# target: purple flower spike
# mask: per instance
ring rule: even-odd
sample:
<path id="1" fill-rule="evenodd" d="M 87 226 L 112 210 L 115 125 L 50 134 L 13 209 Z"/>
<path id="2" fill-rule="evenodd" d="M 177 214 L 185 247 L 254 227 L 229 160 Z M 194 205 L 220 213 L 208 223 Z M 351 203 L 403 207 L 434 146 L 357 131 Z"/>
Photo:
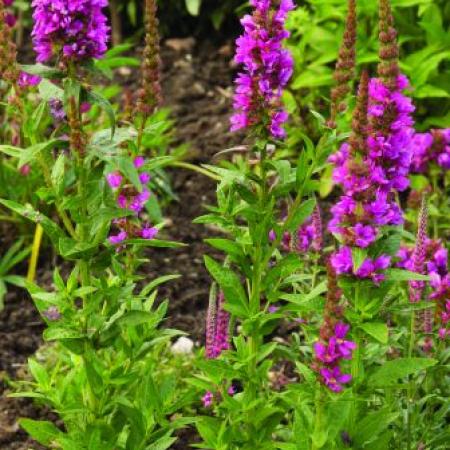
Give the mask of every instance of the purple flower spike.
<path id="1" fill-rule="evenodd" d="M 254 9 L 253 14 L 244 16 L 241 22 L 245 32 L 236 41 L 237 48 L 235 61 L 243 66 L 243 71 L 239 73 L 235 81 L 236 85 L 234 100 L 234 108 L 235 112 L 231 118 L 231 130 L 236 131 L 242 128 L 264 126 L 268 134 L 277 139 L 286 136 L 282 125 L 288 120 L 288 114 L 283 108 L 281 98 L 283 89 L 287 84 L 293 72 L 293 59 L 289 52 L 282 48 L 282 43 L 289 35 L 284 26 L 288 12 L 295 8 L 292 0 L 251 0 L 251 4 Z"/>
<path id="2" fill-rule="evenodd" d="M 450 169 L 450 128 L 445 129 L 435 129 L 425 133 L 416 133 L 412 141 L 413 158 L 412 161 L 412 171 L 416 173 L 427 173 L 430 169 L 431 166 L 439 166 L 446 171 Z"/>
<path id="3" fill-rule="evenodd" d="M 102 57 L 107 50 L 108 32 L 107 19 L 102 9 L 108 6 L 107 0 L 33 0 L 32 5 L 34 9 L 33 17 L 34 23 L 32 34 L 34 48 L 37 54 L 37 61 L 43 63 L 49 61 L 53 56 L 73 61 L 80 61 Z"/>
<path id="4" fill-rule="evenodd" d="M 157 227 L 151 226 L 142 222 L 142 213 L 151 195 L 150 191 L 146 185 L 150 179 L 150 174 L 141 170 L 145 165 L 146 159 L 141 156 L 134 158 L 133 163 L 138 172 L 139 180 L 143 186 L 141 192 L 128 180 L 124 174 L 118 171 L 113 172 L 107 175 L 106 178 L 109 185 L 116 193 L 116 201 L 119 208 L 132 211 L 134 215 L 112 220 L 114 227 L 119 229 L 119 233 L 110 237 L 110 242 L 114 244 L 120 244 L 122 238 L 126 235 L 126 239 L 141 238 L 150 240 L 155 238 L 159 231 Z"/>

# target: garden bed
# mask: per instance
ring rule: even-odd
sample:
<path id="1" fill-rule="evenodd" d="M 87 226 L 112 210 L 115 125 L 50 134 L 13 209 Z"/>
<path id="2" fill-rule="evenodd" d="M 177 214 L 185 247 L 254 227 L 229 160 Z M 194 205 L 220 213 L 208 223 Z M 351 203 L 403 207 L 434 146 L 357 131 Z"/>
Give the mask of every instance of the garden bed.
<path id="1" fill-rule="evenodd" d="M 178 125 L 176 129 L 176 143 L 189 143 L 189 161 L 197 163 L 208 163 L 217 152 L 239 142 L 240 137 L 228 132 L 232 79 L 232 68 L 230 63 L 232 52 L 231 42 L 220 46 L 213 46 L 205 42 L 197 44 L 192 39 L 169 41 L 169 45 L 163 45 L 163 81 L 166 103 Z M 205 311 L 207 306 L 210 278 L 204 267 L 202 255 L 207 252 L 207 246 L 201 241 L 209 234 L 203 225 L 192 224 L 192 220 L 204 212 L 203 205 L 214 202 L 214 183 L 203 176 L 189 171 L 178 170 L 171 172 L 173 187 L 180 201 L 171 203 L 164 214 L 171 224 L 166 229 L 171 239 L 186 243 L 187 247 L 170 251 L 155 250 L 150 253 L 151 263 L 146 276 L 149 280 L 166 273 L 178 273 L 183 276 L 161 289 L 161 296 L 170 299 L 169 312 L 166 325 L 186 332 L 196 342 L 203 342 Z M 5 310 L 0 313 L 0 373 L 3 379 L 0 384 L 0 449 L 13 450 L 42 449 L 18 428 L 17 419 L 21 417 L 39 418 L 52 416 L 47 411 L 36 408 L 31 401 L 7 398 L 8 390 L 4 377 L 19 378 L 25 376 L 25 360 L 37 350 L 42 341 L 41 336 L 44 326 L 28 294 L 24 290 L 14 289 L 7 295 Z M 38 280 L 41 285 L 49 285 L 53 268 L 51 255 L 43 255 Z M 128 85 L 135 75 L 126 73 L 120 78 L 124 85 Z M 175 444 L 174 449 L 185 449 L 189 446 L 181 440 Z M 6 237 L 11 230 L 4 229 L 1 234 Z M 4 239 L 6 248 L 9 243 Z"/>

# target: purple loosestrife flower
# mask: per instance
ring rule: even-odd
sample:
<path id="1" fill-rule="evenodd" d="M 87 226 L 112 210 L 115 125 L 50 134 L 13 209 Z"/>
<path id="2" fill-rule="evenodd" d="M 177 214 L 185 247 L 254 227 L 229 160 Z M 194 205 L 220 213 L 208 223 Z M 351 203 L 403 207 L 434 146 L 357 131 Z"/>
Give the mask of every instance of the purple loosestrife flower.
<path id="1" fill-rule="evenodd" d="M 60 99 L 53 98 L 48 101 L 50 112 L 55 122 L 61 122 L 65 120 L 67 118 L 63 103 Z"/>
<path id="2" fill-rule="evenodd" d="M 412 167 L 412 172 L 417 173 L 427 173 L 429 170 L 431 165 L 437 165 L 446 171 L 450 169 L 450 128 L 445 129 L 435 129 L 425 133 L 416 133 L 413 138 L 412 143 L 413 154 Z"/>
<path id="3" fill-rule="evenodd" d="M 225 298 L 223 292 L 220 292 L 218 302 L 217 324 L 216 335 L 216 344 L 217 350 L 220 354 L 223 351 L 230 349 L 229 334 L 229 330 L 230 316 L 228 312 L 224 308 L 225 302 Z"/>
<path id="4" fill-rule="evenodd" d="M 325 385 L 332 391 L 337 393 L 342 392 L 344 384 L 348 384 L 352 380 L 352 376 L 349 374 L 343 374 L 338 366 L 330 368 L 323 368 L 319 371 L 322 377 Z"/>
<path id="5" fill-rule="evenodd" d="M 219 357 L 223 351 L 230 349 L 229 328 L 230 314 L 224 309 L 225 299 L 223 292 L 219 293 L 217 297 L 215 294 L 215 289 L 213 289 L 211 294 L 207 316 L 206 331 L 206 357 L 209 359 L 214 359 Z"/>
<path id="6" fill-rule="evenodd" d="M 282 250 L 302 253 L 310 252 L 311 250 L 318 253 L 322 250 L 323 244 L 323 234 L 321 216 L 319 207 L 317 206 L 312 215 L 299 227 L 295 233 L 285 232 L 281 241 Z M 269 234 L 269 239 L 273 242 L 276 238 L 276 233 L 272 230 Z"/>
<path id="7" fill-rule="evenodd" d="M 321 382 L 334 392 L 341 392 L 344 384 L 351 382 L 351 376 L 347 374 L 342 374 L 340 366 L 342 361 L 351 359 L 356 346 L 355 342 L 345 339 L 351 327 L 342 321 L 343 314 L 343 310 L 340 305 L 341 291 L 338 287 L 337 280 L 337 275 L 332 263 L 329 260 L 327 264 L 328 284 L 327 295 L 324 314 L 324 320 L 320 330 L 320 340 L 313 345 L 315 360 L 312 366 L 315 371 L 319 374 Z"/>
<path id="8" fill-rule="evenodd" d="M 23 88 L 37 86 L 41 81 L 41 77 L 34 75 L 32 75 L 22 71 L 19 76 L 18 83 L 19 86 Z"/>
<path id="9" fill-rule="evenodd" d="M 202 402 L 204 407 L 206 408 L 210 408 L 212 406 L 214 399 L 214 395 L 211 391 L 207 391 L 202 398 Z"/>
<path id="10" fill-rule="evenodd" d="M 422 259 L 422 250 L 424 253 L 424 273 L 430 276 L 430 280 L 419 287 L 423 290 L 429 285 L 429 292 L 428 299 L 435 302 L 435 319 L 439 328 L 438 334 L 440 338 L 446 337 L 450 332 L 448 329 L 448 303 L 450 300 L 450 277 L 448 267 L 448 250 L 443 246 L 441 241 L 426 238 L 422 247 L 421 254 Z M 410 247 L 402 246 L 397 255 L 399 259 L 397 263 L 397 267 L 413 271 L 417 263 L 416 247 Z M 422 329 L 427 333 L 431 333 L 433 326 L 433 320 L 429 315 L 424 317 L 424 321 Z"/>
<path id="11" fill-rule="evenodd" d="M 33 17 L 34 21 L 34 27 L 32 33 L 33 42 L 38 62 L 47 62 L 53 57 L 73 61 L 80 61 L 102 57 L 107 50 L 108 32 L 107 19 L 102 10 L 108 5 L 107 0 L 33 0 L 32 5 L 34 9 Z"/>
<path id="12" fill-rule="evenodd" d="M 106 175 L 106 179 L 108 184 L 115 194 L 119 208 L 132 211 L 135 215 L 120 218 L 112 220 L 112 223 L 118 232 L 110 236 L 109 241 L 112 244 L 118 246 L 118 250 L 123 248 L 121 244 L 128 239 L 139 238 L 151 240 L 155 238 L 159 231 L 157 227 L 151 226 L 142 220 L 142 214 L 146 204 L 151 195 L 150 191 L 146 185 L 150 181 L 150 176 L 147 172 L 143 171 L 145 164 L 145 158 L 139 156 L 134 159 L 134 165 L 139 173 L 139 178 L 142 186 L 140 191 L 119 171 L 112 172 Z"/>
<path id="13" fill-rule="evenodd" d="M 412 271 L 419 274 L 423 274 L 425 268 L 426 256 L 426 248 L 427 234 L 428 218 L 427 207 L 425 198 L 422 199 L 422 204 L 419 216 L 419 222 L 416 243 L 412 256 Z M 409 294 L 410 302 L 420 302 L 425 286 L 425 282 L 421 281 L 409 281 Z"/>
<path id="14" fill-rule="evenodd" d="M 352 248 L 369 248 L 380 238 L 382 226 L 397 226 L 403 224 L 403 215 L 400 207 L 396 201 L 397 192 L 405 190 L 409 184 L 408 176 L 412 158 L 413 121 L 410 115 L 414 110 L 411 100 L 403 95 L 403 91 L 408 87 L 408 81 L 398 70 L 398 46 L 396 42 L 397 34 L 393 26 L 393 19 L 388 0 L 380 0 L 380 63 L 378 67 L 378 78 L 374 78 L 369 81 L 367 74 L 362 77 L 352 125 L 353 132 L 348 143 L 344 144 L 338 153 L 329 159 L 335 166 L 333 174 L 334 181 L 342 187 L 343 195 L 331 211 L 333 215 L 328 228 L 344 246 L 333 256 L 332 261 L 338 274 L 347 274 L 362 278 L 370 278 L 377 284 L 384 279 L 383 271 L 389 267 L 391 261 L 389 256 L 383 254 L 374 260 L 367 258 L 355 272 L 352 259 Z"/>
<path id="15" fill-rule="evenodd" d="M 292 0 L 249 0 L 254 9 L 252 16 L 247 15 L 240 21 L 244 28 L 244 34 L 236 40 L 237 48 L 235 61 L 243 66 L 243 70 L 236 78 L 236 87 L 234 99 L 234 114 L 231 118 L 231 130 L 235 131 L 243 128 L 263 126 L 267 133 L 275 138 L 282 138 L 286 135 L 282 127 L 288 118 L 288 114 L 283 108 L 281 97 L 283 88 L 287 85 L 293 71 L 293 59 L 289 52 L 282 47 L 282 43 L 290 35 L 284 27 L 288 12 L 295 8 Z"/>
<path id="16" fill-rule="evenodd" d="M 117 189 L 121 186 L 123 179 L 123 177 L 120 172 L 116 171 L 111 173 L 106 176 L 109 186 L 113 189 Z"/>

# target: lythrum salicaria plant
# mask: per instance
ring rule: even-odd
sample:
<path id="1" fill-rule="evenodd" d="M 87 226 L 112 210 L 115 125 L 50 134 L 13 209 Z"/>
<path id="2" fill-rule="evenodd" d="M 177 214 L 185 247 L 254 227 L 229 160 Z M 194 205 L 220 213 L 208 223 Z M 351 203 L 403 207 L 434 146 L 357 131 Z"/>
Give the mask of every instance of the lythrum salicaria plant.
<path id="1" fill-rule="evenodd" d="M 418 409 L 411 407 L 419 391 L 427 390 L 427 383 L 435 383 L 439 360 L 430 358 L 428 335 L 436 328 L 441 337 L 447 333 L 448 313 L 441 299 L 437 303 L 439 323 L 433 327 L 430 320 L 431 303 L 410 303 L 410 297 L 416 299 L 429 281 L 435 287 L 446 277 L 446 270 L 430 276 L 424 267 L 425 211 L 421 216 L 413 265 L 397 263 L 404 222 L 399 195 L 408 188 L 414 135 L 412 101 L 403 93 L 410 85 L 399 69 L 397 37 L 389 2 L 380 0 L 380 59 L 377 76 L 371 78 L 367 69 L 361 73 L 351 128 L 338 113 L 344 111 L 355 65 L 356 3 L 350 0 L 346 32 L 336 71 L 331 117 L 316 148 L 307 137 L 296 168 L 277 156 L 285 133 L 278 125 L 289 117 L 281 110 L 275 110 L 284 82 L 289 59 L 279 45 L 279 37 L 288 35 L 273 33 L 283 8 L 292 9 L 290 2 L 252 2 L 253 15 L 243 17 L 244 34 L 237 42 L 237 60 L 246 70 L 238 75 L 232 129 L 248 129 L 254 142 L 245 164 L 208 167 L 222 178 L 217 193 L 218 205 L 197 221 L 219 225 L 227 237 L 208 239 L 208 243 L 226 254 L 222 264 L 206 256 L 206 265 L 214 280 L 207 318 L 205 360 L 201 365 L 202 374 L 190 382 L 204 389 L 203 407 L 211 413 L 196 424 L 206 447 L 216 449 L 285 448 L 289 449 L 362 448 L 388 448 L 392 445 L 418 446 L 422 439 L 414 432 Z M 333 166 L 333 179 L 342 191 L 332 208 L 327 230 L 335 237 L 337 249 L 328 254 L 330 247 L 324 249 L 322 236 L 312 247 L 310 242 L 321 226 L 313 193 L 320 188 L 313 179 L 334 145 L 350 127 L 351 134 L 329 160 Z M 270 334 L 285 320 L 297 331 L 288 342 L 270 339 Z M 424 341 L 415 328 L 420 317 Z M 407 380 L 406 388 L 396 386 L 399 380 Z M 318 258 L 311 257 L 311 252 L 320 251 Z M 420 336 L 421 348 L 415 344 Z M 325 302 L 320 296 L 327 291 Z"/>
<path id="2" fill-rule="evenodd" d="M 203 402 L 206 411 L 211 411 L 213 417 L 204 417 L 196 424 L 207 448 L 222 449 L 237 449 L 274 448 L 272 443 L 284 440 L 280 436 L 274 437 L 279 431 L 285 414 L 280 396 L 272 387 L 277 380 L 270 380 L 268 374 L 280 358 L 278 344 L 267 339 L 284 315 L 277 305 L 283 290 L 296 279 L 295 274 L 303 265 L 298 253 L 312 245 L 319 252 L 322 246 L 320 213 L 315 208 L 316 203 L 312 195 L 315 184 L 310 181 L 316 167 L 325 162 L 326 154 L 318 149 L 316 153 L 310 141 L 302 155 L 296 170 L 289 161 L 274 157 L 278 149 L 284 146 L 282 140 L 285 136 L 284 124 L 288 117 L 281 100 L 282 91 L 289 81 L 293 66 L 292 56 L 283 48 L 283 40 L 289 36 L 284 26 L 288 12 L 294 8 L 293 1 L 266 1 L 252 0 L 253 12 L 241 20 L 245 33 L 238 39 L 235 60 L 244 69 L 237 75 L 234 102 L 235 112 L 231 119 L 232 130 L 247 130 L 251 143 L 248 147 L 248 160 L 241 166 L 207 167 L 220 177 L 217 194 L 218 206 L 210 208 L 209 214 L 199 218 L 196 222 L 217 224 L 225 233 L 225 237 L 208 239 L 210 246 L 225 252 L 223 263 L 206 256 L 206 266 L 214 279 L 206 327 L 206 359 L 200 366 L 204 374 L 190 381 L 205 390 Z"/>
<path id="3" fill-rule="evenodd" d="M 167 309 L 167 300 L 156 304 L 158 286 L 174 277 L 166 276 L 147 283 L 136 271 L 146 261 L 141 249 L 146 246 L 175 247 L 179 244 L 155 239 L 159 229 L 152 224 L 146 207 L 152 194 L 148 186 L 151 170 L 160 166 L 159 160 L 151 162 L 141 154 L 139 132 L 133 128 L 117 128 L 112 107 L 91 85 L 92 74 L 101 75 L 95 68 L 95 61 L 106 53 L 109 29 L 103 9 L 108 3 L 102 0 L 58 1 L 36 0 L 33 4 L 33 42 L 39 64 L 27 67 L 29 73 L 41 76 L 39 114 L 33 127 L 35 133 L 29 136 L 32 146 L 25 148 L 2 146 L 1 150 L 39 168 L 44 176 L 39 191 L 40 205 L 49 215 L 39 212 L 30 204 L 21 204 L 8 199 L 0 200 L 3 206 L 41 226 L 57 254 L 66 261 L 63 272 L 55 268 L 52 289 L 46 290 L 29 281 L 27 287 L 46 324 L 44 339 L 50 344 L 41 351 L 42 358 L 30 358 L 28 366 L 33 380 L 22 383 L 16 396 L 30 397 L 56 411 L 64 426 L 60 429 L 50 422 L 22 419 L 20 425 L 47 448 L 76 449 L 130 449 L 167 448 L 174 442 L 173 431 L 185 422 L 180 416 L 172 421 L 166 420 L 189 400 L 175 396 L 175 371 L 168 370 L 159 376 L 155 369 L 175 331 L 158 329 Z M 101 107 L 107 114 L 90 114 L 90 109 Z M 149 97 L 148 89 L 142 99 L 141 109 Z M 40 123 L 48 124 L 43 134 Z"/>

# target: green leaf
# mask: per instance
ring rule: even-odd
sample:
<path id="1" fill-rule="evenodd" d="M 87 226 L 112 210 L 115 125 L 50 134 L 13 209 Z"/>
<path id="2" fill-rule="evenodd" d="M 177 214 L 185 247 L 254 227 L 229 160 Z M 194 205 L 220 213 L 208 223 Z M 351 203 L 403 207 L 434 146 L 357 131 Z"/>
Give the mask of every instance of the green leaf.
<path id="1" fill-rule="evenodd" d="M 52 150 L 57 147 L 57 145 L 62 143 L 62 141 L 58 139 L 52 139 L 47 142 L 36 144 L 27 148 L 22 150 L 19 160 L 19 166 L 22 166 L 28 163 L 32 162 L 43 152 L 47 150 Z"/>
<path id="2" fill-rule="evenodd" d="M 59 253 L 65 258 L 71 260 L 84 259 L 89 258 L 94 256 L 98 247 L 98 244 L 91 242 L 78 242 L 70 238 L 65 237 L 59 240 L 58 245 Z"/>
<path id="3" fill-rule="evenodd" d="M 397 419 L 399 413 L 390 413 L 386 408 L 378 411 L 370 413 L 361 421 L 357 425 L 357 433 L 355 433 L 354 444 L 359 448 L 365 444 L 369 443 L 376 439 L 393 421 Z"/>
<path id="4" fill-rule="evenodd" d="M 54 440 L 59 437 L 63 434 L 54 424 L 48 421 L 37 421 L 30 419 L 23 418 L 19 420 L 20 426 L 34 439 L 41 444 L 47 446 L 51 445 Z"/>
<path id="5" fill-rule="evenodd" d="M 95 104 L 101 107 L 105 111 L 109 118 L 111 127 L 111 140 L 114 136 L 116 127 L 116 120 L 114 111 L 112 106 L 110 102 L 105 98 L 101 95 L 97 93 L 92 91 L 87 91 L 87 101 L 91 103 L 91 104 Z"/>
<path id="6" fill-rule="evenodd" d="M 18 158 L 20 157 L 22 152 L 23 152 L 23 149 L 9 145 L 0 145 L 0 152 L 12 157 Z"/>
<path id="7" fill-rule="evenodd" d="M 63 101 L 64 96 L 64 92 L 62 88 L 56 85 L 47 79 L 43 79 L 39 85 L 39 93 L 42 99 L 48 102 L 49 100 L 54 99 L 58 100 Z"/>
<path id="8" fill-rule="evenodd" d="M 55 246 L 58 247 L 59 240 L 65 237 L 63 230 L 54 222 L 47 217 L 33 209 L 31 205 L 24 206 L 12 201 L 8 200 L 0 199 L 0 204 L 1 204 L 25 218 L 37 224 L 40 223 L 46 233 L 52 241 Z"/>
<path id="9" fill-rule="evenodd" d="M 213 238 L 209 239 L 205 239 L 205 242 L 211 246 L 228 254 L 236 259 L 240 259 L 245 257 L 240 245 L 235 242 L 231 240 L 219 238 Z"/>
<path id="10" fill-rule="evenodd" d="M 221 266 L 218 262 L 206 255 L 204 256 L 205 264 L 207 269 L 223 291 L 227 302 L 227 305 L 232 313 L 244 317 L 248 317 L 249 312 L 247 298 L 246 294 L 242 286 L 239 278 L 231 269 Z"/>
<path id="11" fill-rule="evenodd" d="M 353 269 L 354 273 L 356 273 L 366 259 L 367 257 L 367 251 L 368 250 L 357 247 L 353 247 L 355 248 L 352 248 L 352 253 Z"/>
<path id="12" fill-rule="evenodd" d="M 46 389 L 49 387 L 49 376 L 44 366 L 40 364 L 33 358 L 29 358 L 28 363 L 28 367 L 32 375 L 41 388 Z"/>
<path id="13" fill-rule="evenodd" d="M 280 298 L 299 305 L 304 305 L 314 300 L 321 295 L 327 291 L 327 281 L 323 281 L 317 285 L 313 290 L 306 294 L 281 294 Z"/>
<path id="14" fill-rule="evenodd" d="M 156 442 L 150 445 L 146 450 L 165 450 L 169 449 L 174 442 L 177 441 L 177 438 L 171 436 L 171 432 L 170 432 L 164 436 L 156 441 Z"/>
<path id="15" fill-rule="evenodd" d="M 127 244 L 131 244 L 141 246 L 151 247 L 164 248 L 177 248 L 186 247 L 186 244 L 178 242 L 155 239 L 131 239 L 124 242 Z"/>
<path id="16" fill-rule="evenodd" d="M 51 175 L 52 183 L 54 187 L 56 195 L 59 197 L 63 193 L 64 185 L 65 163 L 66 156 L 62 152 L 57 159 L 53 167 Z"/>
<path id="17" fill-rule="evenodd" d="M 360 328 L 368 334 L 383 344 L 388 344 L 388 326 L 384 323 L 368 322 L 361 325 L 360 324 Z"/>
<path id="18" fill-rule="evenodd" d="M 291 218 L 286 224 L 286 229 L 291 232 L 295 232 L 312 214 L 316 205 L 316 201 L 315 198 L 310 198 L 301 204 L 299 208 L 295 211 Z"/>
<path id="19" fill-rule="evenodd" d="M 373 373 L 369 380 L 369 385 L 376 387 L 382 387 L 396 384 L 398 380 L 407 376 L 414 374 L 437 364 L 437 360 L 430 358 L 399 358 L 395 360 L 385 362 L 382 367 L 381 367 Z"/>
<path id="20" fill-rule="evenodd" d="M 198 16 L 200 9 L 201 4 L 201 0 L 185 0 L 186 7 L 189 13 L 194 16 Z"/>
<path id="21" fill-rule="evenodd" d="M 37 75 L 43 78 L 52 79 L 63 78 L 64 74 L 59 70 L 39 63 L 32 65 L 20 65 L 21 70 L 29 74 L 33 75 Z"/>
<path id="22" fill-rule="evenodd" d="M 177 279 L 181 277 L 181 275 L 177 274 L 172 274 L 174 275 L 169 275 L 161 276 L 151 282 L 144 287 L 141 292 L 140 295 L 145 296 L 147 295 L 160 285 L 165 283 L 169 281 Z"/>
<path id="23" fill-rule="evenodd" d="M 418 274 L 407 270 L 393 268 L 386 270 L 386 279 L 389 281 L 408 281 L 412 280 L 423 281 L 430 281 L 430 276 Z"/>
<path id="24" fill-rule="evenodd" d="M 78 330 L 65 327 L 61 325 L 62 326 L 52 326 L 44 331 L 43 336 L 46 341 L 58 340 L 69 339 L 79 339 L 85 336 L 82 332 Z"/>
<path id="25" fill-rule="evenodd" d="M 121 317 L 115 322 L 122 327 L 136 326 L 144 324 L 149 324 L 153 325 L 157 323 L 160 319 L 155 314 L 144 311 L 133 310 L 128 312 Z"/>

